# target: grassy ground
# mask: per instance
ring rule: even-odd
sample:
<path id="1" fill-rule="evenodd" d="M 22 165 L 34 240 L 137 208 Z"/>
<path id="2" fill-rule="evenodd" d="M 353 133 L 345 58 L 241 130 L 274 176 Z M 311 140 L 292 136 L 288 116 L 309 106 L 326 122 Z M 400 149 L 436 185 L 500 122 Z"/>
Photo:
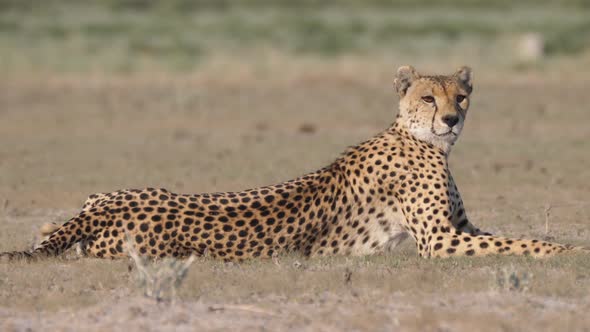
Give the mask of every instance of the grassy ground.
<path id="1" fill-rule="evenodd" d="M 236 190 L 283 181 L 326 165 L 347 147 L 378 133 L 394 119 L 396 100 L 391 87 L 395 67 L 409 62 L 426 71 L 449 72 L 462 63 L 473 65 L 476 77 L 474 99 L 465 130 L 452 154 L 451 165 L 472 221 L 482 228 L 503 235 L 545 238 L 576 244 L 590 245 L 590 161 L 587 125 L 589 118 L 588 77 L 584 70 L 590 63 L 587 50 L 551 53 L 539 62 L 522 65 L 503 36 L 520 31 L 539 14 L 547 31 L 586 24 L 581 5 L 573 1 L 556 11 L 542 7 L 503 15 L 504 2 L 484 12 L 477 3 L 455 14 L 449 5 L 437 23 L 422 22 L 418 18 L 438 15 L 431 7 L 419 13 L 409 7 L 385 7 L 377 1 L 352 12 L 316 7 L 311 16 L 340 35 L 356 16 L 365 28 L 352 44 L 331 54 L 302 34 L 278 42 L 255 29 L 277 19 L 269 34 L 297 33 L 301 17 L 276 7 L 256 7 L 266 13 L 252 23 L 253 9 L 229 6 L 230 16 L 216 8 L 187 13 L 184 22 L 175 10 L 157 7 L 136 11 L 124 7 L 73 8 L 70 15 L 53 11 L 64 6 L 29 9 L 12 4 L 0 13 L 0 68 L 6 69 L 0 91 L 0 251 L 27 248 L 41 223 L 69 219 L 90 193 L 145 186 L 164 187 L 180 193 Z M 412 243 L 406 242 L 394 255 L 357 258 L 306 259 L 286 255 L 275 261 L 254 261 L 238 265 L 198 259 L 191 267 L 173 302 L 158 303 L 143 297 L 132 262 L 79 259 L 71 256 L 34 263 L 0 264 L 0 330 L 209 330 L 362 330 L 455 331 L 586 330 L 590 324 L 590 258 L 580 255 L 538 260 L 513 257 L 436 260 L 419 260 Z M 186 66 L 175 54 L 184 48 L 171 45 L 172 53 L 136 52 L 130 45 L 135 27 L 149 42 L 184 32 L 185 24 L 210 24 L 215 33 L 186 38 L 192 43 L 204 43 L 202 56 L 186 54 Z M 409 31 L 415 42 L 399 37 L 380 41 L 373 33 L 389 22 L 410 22 L 429 31 L 429 24 L 458 23 L 458 36 L 440 38 L 431 32 Z M 232 15 L 250 30 L 252 42 L 226 28 Z M 492 32 L 463 32 L 467 24 L 489 25 Z M 64 36 L 50 37 L 51 25 L 64 26 Z M 105 25 L 99 33 L 83 27 L 92 22 Z M 109 47 L 86 49 L 87 44 L 109 42 Z M 296 40 L 312 49 L 301 54 Z M 147 38 L 153 25 L 155 38 Z M 159 30 L 168 23 L 171 30 Z"/>
<path id="2" fill-rule="evenodd" d="M 186 77 L 148 75 L 129 78 L 99 77 L 22 77 L 1 88 L 0 165 L 1 182 L 0 250 L 20 249 L 29 244 L 37 227 L 46 221 L 66 221 L 90 193 L 128 187 L 161 186 L 180 192 L 235 190 L 285 180 L 327 164 L 346 147 L 372 135 L 392 122 L 396 100 L 390 88 L 389 70 L 383 75 L 353 71 L 364 64 L 326 65 L 309 75 L 298 71 L 293 63 L 280 65 L 290 74 L 257 79 L 247 74 L 221 78 L 207 73 Z M 417 258 L 411 242 L 394 255 L 354 259 L 303 260 L 297 257 L 279 258 L 280 267 L 269 261 L 230 265 L 205 260 L 194 263 L 174 305 L 155 304 L 142 299 L 128 262 L 60 259 L 32 264 L 17 263 L 0 265 L 0 314 L 8 328 L 60 326 L 63 314 L 79 317 L 75 324 L 101 330 L 127 321 L 133 329 L 156 324 L 163 328 L 240 328 L 322 329 L 337 328 L 470 329 L 581 329 L 589 325 L 585 314 L 590 306 L 590 260 L 585 256 L 558 257 L 546 260 L 507 257 L 425 261 Z M 482 228 L 511 236 L 552 237 L 557 241 L 588 245 L 589 185 L 583 179 L 590 177 L 586 126 L 588 97 L 583 76 L 565 85 L 558 80 L 536 80 L 539 74 L 517 75 L 497 82 L 494 74 L 482 70 L 467 127 L 450 161 L 472 219 Z M 501 281 L 510 280 L 508 272 L 524 282 L 514 290 L 507 290 Z M 547 206 L 549 210 L 549 233 L 545 232 Z M 344 282 L 350 271 L 351 282 Z"/>

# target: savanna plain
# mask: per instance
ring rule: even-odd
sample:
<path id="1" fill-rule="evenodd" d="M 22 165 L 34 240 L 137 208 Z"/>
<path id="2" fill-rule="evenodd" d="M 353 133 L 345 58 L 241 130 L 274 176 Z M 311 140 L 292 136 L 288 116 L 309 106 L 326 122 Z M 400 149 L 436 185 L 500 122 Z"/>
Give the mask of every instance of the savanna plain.
<path id="1" fill-rule="evenodd" d="M 590 94 L 590 51 L 578 39 L 589 41 L 590 17 L 581 13 L 588 8 L 573 1 L 557 8 L 540 5 L 533 10 L 474 2 L 457 12 L 446 0 L 441 8 L 394 6 L 376 1 L 363 5 L 345 2 L 353 9 L 297 1 L 287 10 L 253 1 L 251 6 L 201 7 L 187 1 L 171 1 L 161 6 L 115 0 L 92 6 L 66 1 L 50 1 L 41 9 L 7 1 L 0 13 L 0 69 L 5 73 L 0 81 L 0 252 L 30 248 L 42 223 L 66 221 L 77 212 L 89 194 L 127 188 L 162 187 L 178 193 L 233 191 L 285 181 L 327 165 L 345 149 L 387 128 L 397 112 L 397 99 L 392 84 L 396 66 L 411 64 L 424 73 L 450 73 L 461 64 L 472 65 L 475 75 L 475 88 L 465 128 L 451 155 L 450 164 L 470 218 L 478 227 L 497 234 L 590 246 Z M 177 280 L 175 292 L 156 298 L 144 295 L 149 287 L 137 276 L 141 267 L 131 260 L 112 261 L 78 257 L 73 250 L 62 257 L 33 262 L 0 262 L 0 331 L 83 330 L 174 331 L 235 330 L 568 331 L 590 331 L 590 256 L 579 254 L 540 259 L 520 257 L 420 259 L 410 240 L 390 254 L 367 257 L 339 257 L 310 259 L 290 254 L 238 264 L 219 262 L 206 257 L 196 259 Z M 546 44 L 538 59 L 521 58 L 518 39 L 533 30 Z M 156 272 L 172 262 L 145 263 Z"/>

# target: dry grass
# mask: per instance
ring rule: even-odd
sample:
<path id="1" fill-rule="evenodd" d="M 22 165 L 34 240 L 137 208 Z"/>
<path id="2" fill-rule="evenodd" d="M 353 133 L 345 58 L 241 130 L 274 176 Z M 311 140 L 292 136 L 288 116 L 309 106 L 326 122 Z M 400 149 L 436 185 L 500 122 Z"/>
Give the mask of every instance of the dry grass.
<path id="1" fill-rule="evenodd" d="M 125 248 L 134 264 L 131 268 L 135 267 L 137 271 L 137 277 L 138 287 L 143 290 L 143 295 L 159 302 L 176 300 L 178 287 L 184 282 L 189 268 L 196 258 L 192 254 L 188 259 L 182 260 L 168 258 L 154 261 L 146 257 L 141 257 L 135 248 L 134 240 L 128 235 Z"/>
<path id="2" fill-rule="evenodd" d="M 0 250 L 14 250 L 29 245 L 38 226 L 49 221 L 63 221 L 75 212 L 88 194 L 128 187 L 161 186 L 177 192 L 195 192 L 236 190 L 285 180 L 326 165 L 346 147 L 372 135 L 392 122 L 396 100 L 390 88 L 393 63 L 353 59 L 332 64 L 282 60 L 269 64 L 259 77 L 239 64 L 215 67 L 187 76 L 143 73 L 132 77 L 66 75 L 42 77 L 21 76 L 0 84 Z M 582 330 L 590 325 L 586 312 L 590 309 L 590 258 L 578 254 L 542 260 L 512 257 L 435 260 L 420 260 L 409 242 L 393 255 L 358 258 L 339 257 L 308 260 L 292 256 L 281 256 L 272 261 L 253 261 L 239 265 L 199 259 L 190 267 L 174 304 L 159 304 L 143 298 L 129 261 L 109 261 L 68 257 L 33 263 L 0 264 L 0 330 L 64 329 L 64 318 L 74 317 L 69 328 L 136 330 L 145 329 L 180 330 L 253 329 L 292 330 L 366 329 L 439 330 Z M 571 74 L 567 85 L 539 70 L 502 76 L 475 66 L 478 82 L 466 129 L 453 153 L 451 164 L 472 220 L 484 229 L 511 236 L 552 237 L 558 242 L 589 244 L 590 185 L 584 180 L 590 178 L 587 132 L 589 96 L 585 74 Z M 512 280 L 528 275 L 525 291 Z M 430 63 L 429 68 L 451 70 L 446 63 Z M 546 72 L 557 72 L 560 67 L 549 67 Z"/>

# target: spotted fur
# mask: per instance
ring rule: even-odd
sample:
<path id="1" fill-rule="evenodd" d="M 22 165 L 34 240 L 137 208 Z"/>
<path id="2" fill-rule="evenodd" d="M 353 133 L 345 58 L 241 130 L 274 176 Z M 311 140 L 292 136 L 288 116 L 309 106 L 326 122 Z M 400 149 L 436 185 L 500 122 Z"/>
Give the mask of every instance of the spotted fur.
<path id="1" fill-rule="evenodd" d="M 415 242 L 421 257 L 478 256 L 493 254 L 529 255 L 540 257 L 582 249 L 569 246 L 541 241 L 497 237 L 481 231 L 468 220 L 459 192 L 448 167 L 448 156 L 463 127 L 473 86 L 471 69 L 463 67 L 451 76 L 421 76 L 410 66 L 399 68 L 394 85 L 400 96 L 400 111 L 395 121 L 389 128 L 370 139 L 346 151 L 342 156 L 326 167 L 302 177 L 276 185 L 236 192 L 197 194 L 193 195 L 171 193 L 164 189 L 123 190 L 90 196 L 79 214 L 50 232 L 47 239 L 31 252 L 11 252 L 1 254 L 9 259 L 59 255 L 78 242 L 88 256 L 104 258 L 127 257 L 125 249 L 126 236 L 130 237 L 141 255 L 153 257 L 181 257 L 206 254 L 220 259 L 236 261 L 257 257 L 270 257 L 280 252 L 297 252 L 307 256 L 340 255 L 367 255 L 389 251 L 410 235 Z"/>

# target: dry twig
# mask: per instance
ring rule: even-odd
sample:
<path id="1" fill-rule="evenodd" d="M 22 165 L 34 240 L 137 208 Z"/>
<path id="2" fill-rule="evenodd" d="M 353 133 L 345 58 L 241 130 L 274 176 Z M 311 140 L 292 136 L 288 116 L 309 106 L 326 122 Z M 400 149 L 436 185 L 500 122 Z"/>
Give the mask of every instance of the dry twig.
<path id="1" fill-rule="evenodd" d="M 548 235 L 549 231 L 549 227 L 550 213 L 552 206 L 549 204 L 547 204 L 544 211 L 545 215 L 545 235 Z"/>
<path id="2" fill-rule="evenodd" d="M 223 305 L 221 306 L 209 306 L 208 310 L 213 312 L 218 311 L 233 310 L 244 311 L 253 313 L 262 314 L 273 316 L 278 316 L 277 314 L 271 311 L 267 310 L 251 305 Z"/>

